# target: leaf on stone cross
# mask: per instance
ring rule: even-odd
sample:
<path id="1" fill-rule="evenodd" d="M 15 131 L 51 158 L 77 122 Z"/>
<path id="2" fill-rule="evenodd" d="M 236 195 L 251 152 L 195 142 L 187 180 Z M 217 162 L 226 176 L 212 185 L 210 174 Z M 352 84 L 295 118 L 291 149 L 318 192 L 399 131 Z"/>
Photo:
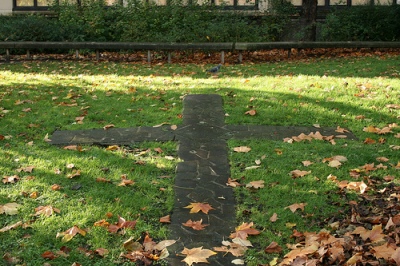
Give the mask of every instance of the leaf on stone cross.
<path id="1" fill-rule="evenodd" d="M 263 188 L 264 186 L 264 180 L 257 180 L 259 181 L 254 181 L 250 182 L 245 186 L 248 188 L 256 188 L 254 189 Z"/>
<path id="2" fill-rule="evenodd" d="M 339 126 L 338 125 L 335 131 L 336 132 L 341 133 L 350 132 L 344 128 L 342 128 Z"/>
<path id="3" fill-rule="evenodd" d="M 251 109 L 253 110 L 249 110 L 245 112 L 246 115 L 255 116 L 257 113 L 255 109 Z"/>
<path id="4" fill-rule="evenodd" d="M 49 205 L 45 206 L 40 206 L 36 208 L 35 209 L 35 216 L 38 216 L 42 214 L 49 217 L 55 213 L 60 213 L 60 210 Z"/>
<path id="5" fill-rule="evenodd" d="M 207 258 L 216 254 L 218 253 L 212 251 L 212 250 L 207 249 L 203 249 L 203 247 L 197 247 L 199 248 L 194 248 L 190 249 L 184 248 L 184 249 L 181 253 L 187 257 L 183 260 L 181 260 L 185 262 L 190 266 L 194 264 L 192 263 L 199 263 L 201 262 L 208 263 Z"/>
<path id="6" fill-rule="evenodd" d="M 191 203 L 191 204 L 183 208 L 191 208 L 190 213 L 199 213 L 197 212 L 201 211 L 206 214 L 208 214 L 209 211 L 215 209 L 212 207 L 207 203 Z"/>
<path id="7" fill-rule="evenodd" d="M 76 234 L 80 234 L 83 236 L 87 235 L 86 234 L 86 231 L 82 229 L 81 229 L 76 225 L 72 227 L 64 232 L 58 233 L 57 232 L 56 238 L 61 237 L 63 242 L 67 242 L 71 240 Z"/>
<path id="8" fill-rule="evenodd" d="M 306 203 L 296 203 L 291 205 L 290 205 L 286 207 L 285 208 L 285 209 L 289 208 L 293 213 L 296 212 L 297 209 L 302 209 L 300 210 L 304 211 L 304 207 L 308 204 Z"/>
<path id="9" fill-rule="evenodd" d="M 208 224 L 202 224 L 202 219 L 201 219 L 198 221 L 193 221 L 190 219 L 186 222 L 181 224 L 187 227 L 190 227 L 194 229 L 195 230 L 204 230 L 207 225 L 208 227 Z"/>
<path id="10" fill-rule="evenodd" d="M 302 177 L 311 173 L 311 171 L 310 171 L 294 170 L 290 172 L 290 173 L 293 179 L 294 178 Z"/>
<path id="11" fill-rule="evenodd" d="M 214 247 L 213 250 L 219 252 L 231 253 L 232 255 L 236 257 L 243 256 L 248 248 L 247 249 L 246 244 L 231 242 L 227 241 L 224 241 L 222 242 L 224 246 L 218 247 Z M 244 240 L 242 239 L 236 238 L 236 240 L 241 241 L 249 242 L 248 240 Z M 251 246 L 251 243 L 248 245 Z"/>
<path id="12" fill-rule="evenodd" d="M 278 253 L 282 252 L 282 248 L 280 247 L 278 243 L 274 242 L 271 242 L 268 247 L 267 246 L 264 250 L 265 253 Z"/>
<path id="13" fill-rule="evenodd" d="M 7 215 L 14 215 L 18 214 L 18 208 L 22 207 L 21 206 L 20 204 L 14 203 L 7 203 L 3 205 L 0 205 L 0 214 L 4 214 L 3 213 Z"/>
<path id="14" fill-rule="evenodd" d="M 164 216 L 159 219 L 160 223 L 170 223 L 171 222 L 170 217 L 170 215 L 166 215 L 168 216 Z"/>
<path id="15" fill-rule="evenodd" d="M 248 235 L 257 235 L 261 233 L 256 229 L 252 228 L 254 226 L 253 222 L 249 223 L 241 223 L 243 224 L 235 228 L 235 232 L 230 235 L 230 238 L 234 239 L 236 238 L 247 239 Z"/>
<path id="16" fill-rule="evenodd" d="M 251 148 L 246 146 L 241 146 L 237 147 L 235 147 L 232 149 L 236 152 L 243 153 L 249 153 L 247 152 L 251 151 Z"/>

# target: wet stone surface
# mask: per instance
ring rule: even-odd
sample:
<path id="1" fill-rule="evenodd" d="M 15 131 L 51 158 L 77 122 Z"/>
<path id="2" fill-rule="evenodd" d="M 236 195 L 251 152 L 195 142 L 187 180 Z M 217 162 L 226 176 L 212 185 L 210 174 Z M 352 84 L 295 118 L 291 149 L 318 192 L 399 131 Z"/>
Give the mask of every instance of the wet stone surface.
<path id="1" fill-rule="evenodd" d="M 228 156 L 228 147 L 226 141 L 230 139 L 247 139 L 251 138 L 277 140 L 298 135 L 302 133 L 307 134 L 317 131 L 324 135 L 347 135 L 347 139 L 357 139 L 351 132 L 343 134 L 335 132 L 335 128 L 293 127 L 258 125 L 225 125 L 222 97 L 215 94 L 195 94 L 184 97 L 183 122 L 176 130 L 171 130 L 169 126 L 157 127 L 143 127 L 119 129 L 115 128 L 105 130 L 99 129 L 68 131 L 54 131 L 50 144 L 57 145 L 87 144 L 104 145 L 127 145 L 138 142 L 147 141 L 178 141 L 178 155 L 182 161 L 176 166 L 175 189 L 175 201 L 170 223 L 171 239 L 179 239 L 176 244 L 168 248 L 170 255 L 167 259 L 172 266 L 187 265 L 181 260 L 185 257 L 178 256 L 184 247 L 188 248 L 201 247 L 209 249 L 222 245 L 222 241 L 227 239 L 236 226 L 235 215 L 235 201 L 232 188 L 226 186 L 230 171 Z M 234 265 L 230 262 L 235 258 L 229 254 L 220 253 L 209 258 L 210 265 Z M 194 202 L 201 202 L 210 204 L 214 209 L 205 214 L 201 212 L 192 214 L 185 207 Z M 203 220 L 203 224 L 209 224 L 204 230 L 196 231 L 181 224 L 190 219 L 194 221 Z"/>

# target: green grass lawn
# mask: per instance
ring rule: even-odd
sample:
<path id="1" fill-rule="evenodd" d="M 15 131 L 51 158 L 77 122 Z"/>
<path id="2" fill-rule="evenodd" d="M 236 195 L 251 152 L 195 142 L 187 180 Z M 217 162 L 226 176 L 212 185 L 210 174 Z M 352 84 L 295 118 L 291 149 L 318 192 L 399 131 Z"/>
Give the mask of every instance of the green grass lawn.
<path id="1" fill-rule="evenodd" d="M 0 253 L 5 263 L 33 265 L 71 265 L 75 262 L 85 265 L 129 265 L 129 261 L 119 255 L 126 252 L 122 244 L 130 238 L 140 241 L 146 232 L 156 241 L 175 238 L 168 234 L 168 226 L 159 222 L 160 217 L 170 214 L 173 202 L 173 186 L 175 166 L 179 159 L 176 154 L 176 143 L 138 143 L 129 147 L 107 147 L 85 146 L 72 150 L 51 146 L 46 141 L 56 129 L 65 130 L 99 128 L 112 124 L 116 127 L 151 126 L 167 123 L 174 125 L 181 123 L 182 99 L 186 94 L 215 93 L 223 96 L 227 124 L 289 125 L 342 127 L 351 130 L 360 140 L 337 139 L 335 144 L 318 140 L 289 143 L 283 141 L 229 141 L 229 147 L 248 146 L 252 150 L 247 153 L 230 152 L 231 176 L 242 184 L 263 179 L 265 187 L 255 190 L 243 186 L 236 188 L 238 225 L 244 222 L 253 222 L 261 234 L 248 239 L 253 243 L 245 258 L 249 265 L 266 265 L 275 259 L 280 261 L 289 250 L 285 245 L 296 243 L 292 236 L 294 228 L 299 232 L 327 230 L 332 222 L 345 220 L 349 212 L 349 201 L 359 201 L 359 194 L 349 189 L 341 190 L 329 176 L 336 176 L 339 181 L 365 181 L 371 188 L 367 193 L 374 195 L 376 190 L 399 182 L 400 154 L 399 126 L 400 108 L 400 56 L 372 57 L 310 60 L 223 66 L 218 76 L 212 76 L 204 71 L 210 66 L 189 64 L 155 65 L 109 62 L 22 62 L 0 65 L 0 175 L 3 181 L 0 185 L 0 205 L 19 203 L 18 213 L 0 213 L 0 229 L 21 222 L 17 227 L 0 233 Z M 96 226 L 99 221 L 116 224 L 119 217 L 136 222 L 135 228 L 122 228 L 115 233 L 109 232 L 105 226 Z M 86 235 L 77 235 L 67 242 L 56 236 L 74 226 L 86 231 Z M 379 164 L 377 157 L 386 157 L 385 167 L 370 172 L 361 167 L 367 164 Z M 264 249 L 272 242 L 277 242 L 284 250 L 280 253 L 265 253 Z M 329 159 L 337 155 L 345 156 L 348 160 L 336 167 L 329 166 Z M 366 132 L 364 128 L 371 126 L 381 129 L 390 126 L 390 133 L 384 134 Z M 37 212 L 39 206 L 51 206 L 59 210 L 48 216 Z M 286 207 L 296 203 L 306 203 L 303 211 L 292 212 Z M 311 171 L 303 177 L 293 178 L 290 173 L 294 170 Z M 349 175 L 353 169 L 361 170 L 361 176 L 354 178 Z M 55 259 L 43 258 L 48 251 L 55 254 Z M 380 182 L 374 185 L 367 182 L 371 176 Z M 107 249 L 109 253 L 103 256 L 98 249 Z M 278 219 L 271 223 L 270 218 L 275 212 Z M 256 116 L 245 114 L 250 110 L 256 110 Z M 395 177 L 392 182 L 385 182 L 387 176 Z M 305 167 L 303 161 L 314 163 Z M 256 164 L 261 167 L 247 170 Z"/>

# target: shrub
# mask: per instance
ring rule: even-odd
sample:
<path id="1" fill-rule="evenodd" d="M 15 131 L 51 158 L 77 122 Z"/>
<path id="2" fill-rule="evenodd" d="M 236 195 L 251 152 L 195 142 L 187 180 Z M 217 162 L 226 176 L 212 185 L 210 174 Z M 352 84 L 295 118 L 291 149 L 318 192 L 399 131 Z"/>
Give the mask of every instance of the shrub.
<path id="1" fill-rule="evenodd" d="M 400 6 L 361 6 L 342 9 L 334 9 L 331 13 L 327 15 L 325 23 L 321 25 L 321 35 L 323 40 L 330 41 L 391 41 L 400 40 L 400 33 L 399 29 L 400 21 Z"/>

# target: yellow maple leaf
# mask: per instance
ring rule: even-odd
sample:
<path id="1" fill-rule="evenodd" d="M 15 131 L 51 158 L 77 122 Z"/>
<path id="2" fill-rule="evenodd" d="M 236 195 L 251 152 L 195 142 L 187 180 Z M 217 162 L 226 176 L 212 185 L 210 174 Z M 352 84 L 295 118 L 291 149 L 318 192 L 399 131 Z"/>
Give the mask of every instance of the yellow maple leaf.
<path id="1" fill-rule="evenodd" d="M 190 249 L 184 248 L 184 249 L 181 253 L 184 255 L 186 255 L 186 257 L 183 261 L 187 263 L 190 266 L 194 263 L 201 263 L 199 262 L 210 263 L 206 260 L 211 256 L 217 254 L 217 253 L 212 251 L 212 250 L 207 249 L 203 249 L 203 247 L 197 247 L 199 248 L 194 248 Z"/>

